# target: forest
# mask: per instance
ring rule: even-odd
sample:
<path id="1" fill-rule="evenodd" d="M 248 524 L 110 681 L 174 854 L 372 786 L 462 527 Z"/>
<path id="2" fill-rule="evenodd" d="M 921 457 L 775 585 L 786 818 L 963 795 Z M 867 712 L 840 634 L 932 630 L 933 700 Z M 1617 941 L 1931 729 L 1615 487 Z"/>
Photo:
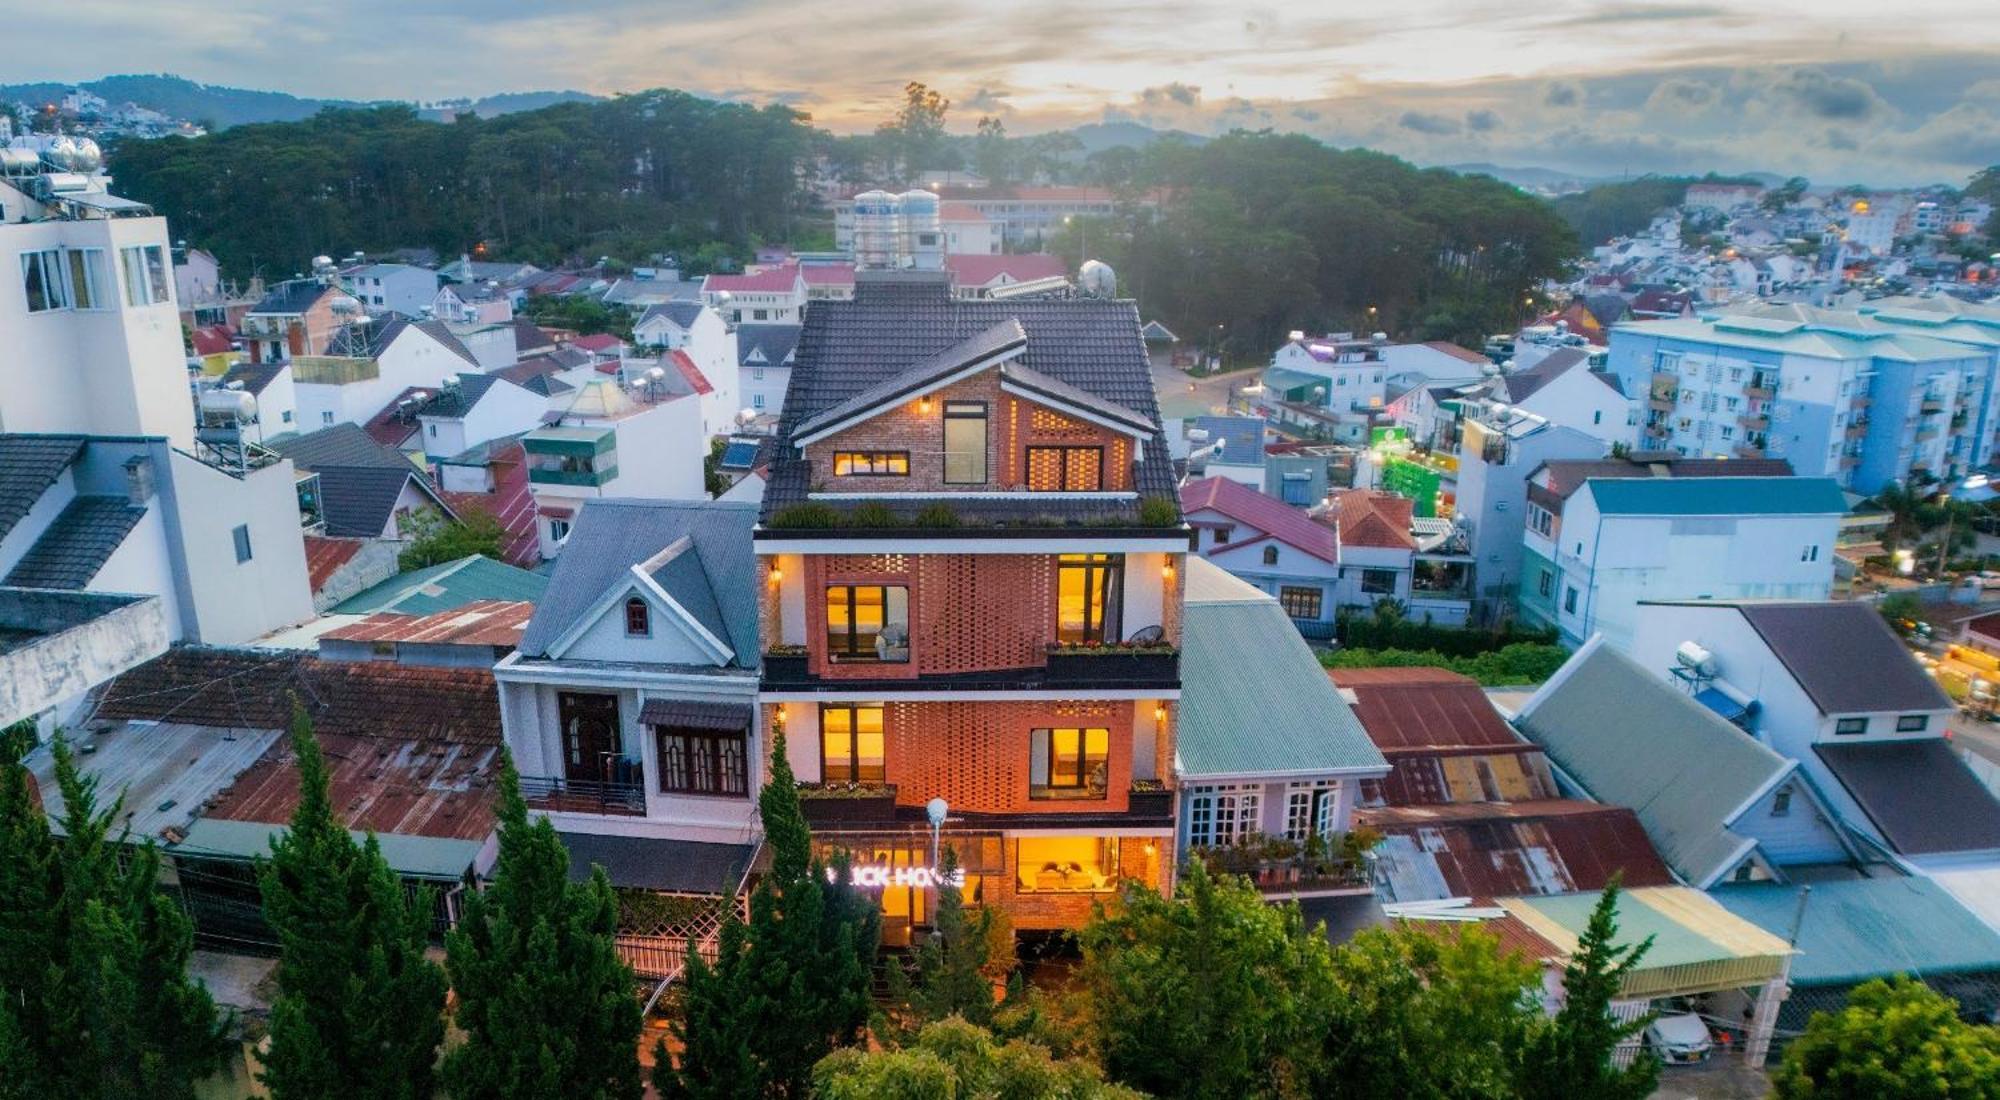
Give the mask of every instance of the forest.
<path id="1" fill-rule="evenodd" d="M 808 185 L 817 177 L 855 184 L 895 184 L 929 168 L 969 168 L 997 182 L 1090 183 L 1114 188 L 1124 199 L 1119 215 L 1072 226 L 1052 247 L 1078 263 L 1087 252 L 1119 271 L 1122 291 L 1190 342 L 1237 358 L 1262 357 L 1290 329 L 1384 331 L 1413 338 L 1473 340 L 1521 320 L 1543 280 L 1561 276 L 1578 251 L 1577 236 L 1549 204 L 1489 177 L 1420 169 L 1384 153 L 1335 149 L 1305 136 L 1241 131 L 1203 143 L 1177 136 L 1090 151 L 1071 132 L 1010 137 L 998 119 L 981 118 L 973 134 L 947 133 L 948 99 L 913 83 L 900 110 L 871 134 L 835 137 L 790 108 L 717 102 L 666 89 L 449 124 L 423 122 L 408 108 L 327 109 L 304 121 L 240 126 L 200 138 L 124 142 L 110 150 L 119 191 L 166 214 L 175 237 L 215 252 L 229 276 L 281 278 L 303 269 L 310 256 L 421 245 L 447 256 L 482 246 L 488 256 L 552 265 L 567 262 L 643 263 L 657 252 L 677 255 L 692 274 L 727 264 L 761 242 L 827 248 L 831 218 Z"/>

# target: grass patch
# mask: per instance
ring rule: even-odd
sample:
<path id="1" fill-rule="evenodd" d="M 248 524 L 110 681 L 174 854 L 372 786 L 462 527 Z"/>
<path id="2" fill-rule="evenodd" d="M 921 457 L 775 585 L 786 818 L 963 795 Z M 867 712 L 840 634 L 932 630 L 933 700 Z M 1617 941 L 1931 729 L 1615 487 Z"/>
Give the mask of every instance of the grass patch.
<path id="1" fill-rule="evenodd" d="M 1438 667 L 1467 676 L 1485 686 L 1536 685 L 1550 677 L 1568 659 L 1569 653 L 1559 645 L 1518 641 L 1493 651 L 1467 656 L 1453 656 L 1434 650 L 1345 648 L 1321 655 L 1321 663 L 1327 668 Z"/>

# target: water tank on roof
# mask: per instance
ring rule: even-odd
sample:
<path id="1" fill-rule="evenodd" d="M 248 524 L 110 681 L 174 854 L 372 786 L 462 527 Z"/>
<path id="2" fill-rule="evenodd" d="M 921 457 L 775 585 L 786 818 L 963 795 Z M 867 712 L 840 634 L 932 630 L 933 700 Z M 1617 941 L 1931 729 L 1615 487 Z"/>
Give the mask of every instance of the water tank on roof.
<path id="1" fill-rule="evenodd" d="M 75 141 L 71 161 L 70 170 L 85 173 L 96 172 L 103 164 L 103 156 L 100 148 L 94 140 L 86 138 Z"/>
<path id="2" fill-rule="evenodd" d="M 234 426 L 251 423 L 256 420 L 257 408 L 256 397 L 243 390 L 217 388 L 202 392 L 199 401 L 201 420 L 204 426 Z"/>
<path id="3" fill-rule="evenodd" d="M 944 239 L 941 228 L 941 206 L 937 195 L 927 190 L 912 190 L 901 195 L 898 200 L 901 221 L 903 265 L 926 270 L 942 270 L 945 252 Z"/>
<path id="4" fill-rule="evenodd" d="M 886 269 L 896 267 L 902 250 L 900 204 L 898 197 L 885 191 L 876 190 L 861 193 L 854 198 L 854 250 L 857 267 L 873 269 Z"/>
<path id="5" fill-rule="evenodd" d="M 1083 292 L 1091 297 L 1104 298 L 1115 297 L 1117 290 L 1117 278 L 1115 272 L 1109 265 L 1097 260 L 1087 260 L 1079 268 L 1078 281 Z"/>
<path id="6" fill-rule="evenodd" d="M 38 174 L 40 170 L 40 157 L 34 149 L 23 147 L 0 147 L 0 175 L 11 176 L 30 176 Z"/>

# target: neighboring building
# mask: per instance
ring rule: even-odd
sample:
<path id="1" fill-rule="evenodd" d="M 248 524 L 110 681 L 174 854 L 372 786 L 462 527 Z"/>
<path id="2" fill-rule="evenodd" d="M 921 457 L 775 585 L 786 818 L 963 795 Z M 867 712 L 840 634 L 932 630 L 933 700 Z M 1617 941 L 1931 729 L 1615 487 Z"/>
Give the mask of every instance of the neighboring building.
<path id="1" fill-rule="evenodd" d="M 255 433 L 258 442 L 298 432 L 296 390 L 291 362 L 286 361 L 255 363 L 239 363 L 229 369 L 221 378 L 221 385 L 227 388 L 240 389 L 252 395 L 257 401 Z"/>
<path id="2" fill-rule="evenodd" d="M 1531 481 L 1518 610 L 1531 624 L 1556 628 L 1565 644 L 1574 647 L 1600 631 L 1621 647 L 1630 646 L 1640 600 L 1745 598 L 1824 599 L 1831 593 L 1835 540 L 1848 506 L 1837 484 L 1831 478 L 1754 476 L 1606 477 L 1588 473 L 1565 494 L 1561 468 L 1546 464 Z"/>
<path id="3" fill-rule="evenodd" d="M 1374 876 L 1387 900 L 1403 903 L 1601 890 L 1616 875 L 1626 888 L 1668 885 L 1674 882 L 1632 810 L 1563 796 L 1545 754 L 1507 725 L 1481 687 L 1470 678 L 1436 668 L 1335 669 L 1330 675 L 1393 770 L 1378 780 L 1363 781 L 1355 820 L 1385 838 L 1374 854 Z"/>
<path id="4" fill-rule="evenodd" d="M 717 311 L 731 325 L 747 323 L 770 323 L 795 324 L 799 322 L 808 297 L 806 281 L 796 263 L 777 266 L 755 274 L 735 275 L 709 275 L 702 281 L 701 304 Z"/>
<path id="5" fill-rule="evenodd" d="M 1286 627 L 1287 615 L 1274 598 L 1202 560 L 1188 560 L 1184 636 L 1181 659 L 1182 695 L 1175 741 L 1180 794 L 1177 846 L 1181 851 L 1252 844 L 1268 836 L 1303 843 L 1316 836 L 1328 842 L 1349 830 L 1359 792 L 1389 769 L 1307 645 Z"/>
<path id="6" fill-rule="evenodd" d="M 1606 453 L 1603 441 L 1580 430 L 1553 425 L 1544 419 L 1486 403 L 1467 406 L 1454 430 L 1457 438 L 1454 522 L 1464 530 L 1475 577 L 1473 620 L 1486 625 L 1512 616 L 1520 588 L 1529 476 L 1546 462 L 1561 459 L 1594 459 Z"/>
<path id="7" fill-rule="evenodd" d="M 1369 414 L 1386 404 L 1384 352 L 1387 338 L 1359 337 L 1346 332 L 1317 336 L 1297 335 L 1275 353 L 1263 377 L 1264 388 L 1275 400 L 1309 406 L 1339 414 Z"/>
<path id="8" fill-rule="evenodd" d="M 185 352 L 171 278 L 171 252 L 167 223 L 147 206 L 109 194 L 107 177 L 81 169 L 95 164 L 96 146 L 87 140 L 89 164 L 79 161 L 73 139 L 24 135 L 10 151 L 39 155 L 34 175 L 0 178 L 0 250 L 9 258 L 0 265 L 0 331 L 6 332 L 7 351 L 0 359 L 0 431 L 164 437 L 183 450 L 192 446 L 194 431 Z M 41 186 L 61 176 L 62 188 Z"/>
<path id="9" fill-rule="evenodd" d="M 440 283 L 438 273 L 433 269 L 405 264 L 373 263 L 352 266 L 341 271 L 338 278 L 341 287 L 373 314 L 393 313 L 413 317 L 420 316 L 436 302 Z"/>
<path id="10" fill-rule="evenodd" d="M 986 219 L 989 237 L 987 252 L 998 246 L 1020 248 L 1042 244 L 1073 218 L 1107 218 L 1118 212 L 1120 197 L 1109 188 L 1078 186 L 951 187 L 941 189 L 940 221 L 949 241 L 953 226 L 960 227 L 961 238 L 977 244 L 965 226 L 973 213 Z M 836 248 L 852 252 L 854 245 L 854 199 L 834 200 Z M 1139 205 L 1149 207 L 1158 204 L 1153 196 L 1139 198 Z M 978 253 L 978 247 L 964 250 Z"/>
<path id="11" fill-rule="evenodd" d="M 1260 489 L 1265 482 L 1266 458 L 1265 450 L 1266 424 L 1261 417 L 1200 415 L 1187 422 L 1186 441 L 1191 475 L 1227 478 L 1253 489 Z"/>
<path id="12" fill-rule="evenodd" d="M 530 568 L 540 563 L 540 544 L 534 498 L 531 490 L 525 450 L 518 437 L 490 441 L 455 456 L 432 458 L 440 491 L 455 513 L 463 517 L 470 512 L 484 511 L 494 517 L 506 533 L 502 558 L 512 564 Z"/>
<path id="13" fill-rule="evenodd" d="M 496 440 L 516 436 L 538 425 L 547 408 L 547 399 L 498 375 L 462 373 L 447 379 L 407 413 L 419 426 L 421 449 L 432 461 L 441 461 Z"/>
<path id="14" fill-rule="evenodd" d="M 989 254 L 946 254 L 943 266 L 952 275 L 954 295 L 965 298 L 984 298 L 1010 287 L 1066 280 L 1070 272 L 1061 257 L 1044 253 Z"/>
<path id="15" fill-rule="evenodd" d="M 942 202 L 940 206 L 940 224 L 944 237 L 944 246 L 946 254 L 1000 254 L 1003 250 L 1002 234 L 993 222 L 972 205 L 959 202 Z"/>
<path id="16" fill-rule="evenodd" d="M 347 661 L 385 661 L 421 667 L 469 667 L 488 669 L 514 651 L 535 608 L 532 602 L 479 600 L 459 608 L 425 614 L 378 612 L 319 636 L 318 651 L 323 659 Z"/>
<path id="17" fill-rule="evenodd" d="M 399 452 L 378 443 L 356 425 L 343 424 L 302 436 L 295 436 L 273 441 L 272 447 L 295 465 L 300 474 L 299 508 L 311 511 L 322 534 L 335 537 L 396 540 L 409 538 L 408 521 L 413 513 L 431 508 L 449 517 L 453 514 L 424 473 Z"/>
<path id="18" fill-rule="evenodd" d="M 800 329 L 799 325 L 747 324 L 738 326 L 734 334 L 737 359 L 737 388 L 745 407 L 760 415 L 776 415 L 782 410 L 791 375 Z"/>
<path id="19" fill-rule="evenodd" d="M 251 363 L 283 362 L 302 355 L 315 355 L 324 352 L 335 331 L 358 310 L 358 302 L 340 303 L 351 314 L 344 316 L 334 308 L 346 295 L 327 281 L 317 278 L 298 278 L 278 283 L 244 314 L 239 326 Z"/>
<path id="20" fill-rule="evenodd" d="M 520 437 L 527 456 L 530 489 L 535 498 L 542 557 L 555 559 L 568 536 L 576 511 L 585 499 L 619 497 L 659 500 L 705 499 L 703 464 L 709 441 L 701 430 L 701 404 L 684 386 L 677 392 L 637 386 L 631 395 L 613 379 L 599 378 L 560 398 L 544 425 Z"/>
<path id="21" fill-rule="evenodd" d="M 520 302 L 526 298 L 526 292 L 492 280 L 460 283 L 448 283 L 439 287 L 430 305 L 421 312 L 434 319 L 454 324 L 477 325 L 510 323 Z"/>
<path id="22" fill-rule="evenodd" d="M 176 249 L 173 272 L 176 299 L 185 310 L 195 303 L 206 303 L 220 300 L 223 292 L 219 263 L 213 254 L 201 248 Z"/>
<path id="23" fill-rule="evenodd" d="M 1759 183 L 1742 183 L 1697 182 L 1687 187 L 1682 203 L 1684 208 L 1726 215 L 1735 209 L 1756 203 L 1766 189 Z"/>
<path id="24" fill-rule="evenodd" d="M 1561 348 L 1540 359 L 1533 367 L 1498 376 L 1490 385 L 1491 397 L 1558 426 L 1572 428 L 1602 440 L 1607 445 L 1634 446 L 1638 434 L 1636 406 L 1621 388 L 1618 377 L 1593 369 L 1583 348 Z"/>
<path id="25" fill-rule="evenodd" d="M 439 320 L 415 321 L 394 317 L 379 323 L 352 323 L 334 329 L 327 343 L 312 353 L 294 353 L 290 359 L 301 431 L 317 431 L 337 424 L 365 424 L 411 389 L 433 390 L 464 372 L 479 372 L 478 361 Z"/>
<path id="26" fill-rule="evenodd" d="M 1599 638 L 1586 644 L 1520 708 L 1514 725 L 1546 754 L 1563 782 L 1581 789 L 1571 793 L 1633 808 L 1656 849 L 1681 880 L 1702 890 L 1721 883 L 1784 879 L 1786 866 L 1850 863 L 1854 856 L 1814 780 L 1791 761 Z"/>
<path id="27" fill-rule="evenodd" d="M 1629 393 L 1646 401 L 1640 443 L 1646 450 L 1669 450 L 1687 457 L 1785 457 L 1800 475 L 1835 477 L 1842 486 L 1866 494 L 1921 473 L 1949 481 L 1991 460 L 1995 425 L 1996 349 L 1931 337 L 1917 323 L 1899 324 L 1792 304 L 1762 308 L 1755 312 L 1621 324 L 1611 332 L 1609 367 Z"/>
<path id="28" fill-rule="evenodd" d="M 1173 764 L 1187 528 L 1181 521 L 1136 310 L 1131 302 L 1090 299 L 954 300 L 943 272 L 862 271 L 852 302 L 816 302 L 807 312 L 756 535 L 764 646 L 762 698 L 770 721 L 783 722 L 798 778 L 831 789 L 804 804 L 820 849 L 853 852 L 864 882 L 881 882 L 886 937 L 902 944 L 931 921 L 935 875 L 922 825 L 933 798 L 948 809 L 941 836 L 957 850 L 969 902 L 1003 910 L 1019 933 L 1078 928 L 1124 878 L 1169 890 L 1174 876 Z"/>
<path id="29" fill-rule="evenodd" d="M 340 602 L 332 610 L 332 615 L 362 617 L 385 613 L 414 616 L 428 616 L 484 603 L 539 603 L 550 580 L 546 576 L 475 554 L 458 559 L 396 574 Z"/>

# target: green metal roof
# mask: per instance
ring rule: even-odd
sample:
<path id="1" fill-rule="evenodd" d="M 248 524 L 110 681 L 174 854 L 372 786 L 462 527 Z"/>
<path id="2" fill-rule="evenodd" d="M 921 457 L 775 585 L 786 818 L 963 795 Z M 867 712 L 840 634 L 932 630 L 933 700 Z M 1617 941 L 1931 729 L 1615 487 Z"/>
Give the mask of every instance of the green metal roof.
<path id="1" fill-rule="evenodd" d="M 1276 600 L 1206 561 L 1191 557 L 1186 562 L 1187 584 L 1181 664 L 1182 691 L 1177 730 L 1179 772 L 1184 783 L 1214 778 L 1324 774 L 1359 770 L 1386 773 L 1388 764 Z"/>
<path id="2" fill-rule="evenodd" d="M 1822 477 L 1712 477 L 1704 478 L 1593 478 L 1586 483 L 1601 514 L 1652 515 L 1779 515 L 1846 514 L 1846 503 L 1836 480 Z"/>
<path id="3" fill-rule="evenodd" d="M 382 856 L 394 871 L 407 876 L 450 880 L 462 877 L 478 858 L 485 841 L 397 834 L 376 834 Z M 192 824 L 183 840 L 169 849 L 176 855 L 248 859 L 268 857 L 271 841 L 287 831 L 287 826 L 248 821 L 202 818 Z M 356 841 L 365 841 L 366 833 L 349 830 Z"/>
<path id="4" fill-rule="evenodd" d="M 548 584 L 548 578 L 477 554 L 453 561 L 396 575 L 351 597 L 330 609 L 336 614 L 365 614 L 386 611 L 418 615 L 451 610 L 479 600 L 538 601 Z"/>
<path id="5" fill-rule="evenodd" d="M 1928 879 L 1899 877 L 1813 883 L 1799 927 L 1791 980 L 1798 985 L 1846 985 L 1900 973 L 1927 974 L 2000 971 L 2000 936 L 1957 902 L 1946 890 Z M 1799 885 L 1759 883 L 1721 886 L 1710 892 L 1725 908 L 1776 935 L 1789 938 L 1799 913 Z"/>
<path id="6" fill-rule="evenodd" d="M 1586 644 L 1525 704 L 1515 723 L 1524 735 L 1544 749 L 1551 760 L 1600 802 L 1631 807 L 1662 857 L 1686 881 L 1704 888 L 1739 862 L 1750 841 L 1728 828 L 1752 799 L 1794 770 L 1792 763 L 1597 638 Z"/>

